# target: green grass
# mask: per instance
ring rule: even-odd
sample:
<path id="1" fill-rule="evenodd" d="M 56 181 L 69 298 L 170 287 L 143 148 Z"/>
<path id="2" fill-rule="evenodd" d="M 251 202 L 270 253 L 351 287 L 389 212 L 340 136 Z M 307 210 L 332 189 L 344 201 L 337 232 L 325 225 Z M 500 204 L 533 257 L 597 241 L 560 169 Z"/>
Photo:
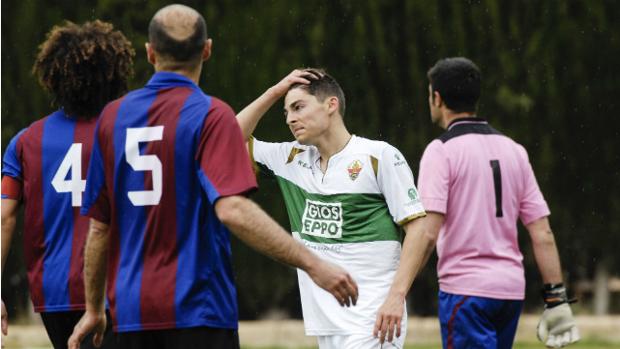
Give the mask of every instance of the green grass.
<path id="1" fill-rule="evenodd" d="M 588 341 L 581 341 L 578 343 L 565 348 L 570 349 L 607 349 L 616 348 L 620 347 L 620 343 L 613 343 L 601 341 L 590 340 Z M 546 348 L 540 343 L 536 342 L 528 343 L 522 343 L 515 343 L 514 349 L 523 349 Z M 406 345 L 404 349 L 440 349 L 442 345 L 438 344 L 436 345 Z M 241 349 L 288 349 L 284 347 L 260 347 L 242 346 Z M 317 349 L 317 347 L 298 347 L 297 349 Z"/>

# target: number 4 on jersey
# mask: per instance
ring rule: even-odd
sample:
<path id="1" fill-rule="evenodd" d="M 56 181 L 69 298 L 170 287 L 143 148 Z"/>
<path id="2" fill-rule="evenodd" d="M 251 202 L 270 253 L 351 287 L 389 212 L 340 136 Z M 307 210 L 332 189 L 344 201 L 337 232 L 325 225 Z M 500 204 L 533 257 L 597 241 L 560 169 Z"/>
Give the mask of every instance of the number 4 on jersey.
<path id="1" fill-rule="evenodd" d="M 82 203 L 82 194 L 86 186 L 86 180 L 82 178 L 82 168 L 81 164 L 82 156 L 82 143 L 74 143 L 70 147 L 52 180 L 51 183 L 55 190 L 59 193 L 71 192 L 72 207 L 79 207 Z M 70 171 L 70 179 L 66 178 Z"/>

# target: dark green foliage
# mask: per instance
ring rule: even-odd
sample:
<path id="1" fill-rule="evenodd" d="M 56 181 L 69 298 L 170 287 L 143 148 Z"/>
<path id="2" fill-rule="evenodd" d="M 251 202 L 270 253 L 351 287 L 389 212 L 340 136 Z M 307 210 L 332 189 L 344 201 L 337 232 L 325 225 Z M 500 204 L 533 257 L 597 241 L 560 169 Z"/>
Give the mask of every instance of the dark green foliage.
<path id="1" fill-rule="evenodd" d="M 475 61 L 482 71 L 483 84 L 479 115 L 488 118 L 498 130 L 515 138 L 527 148 L 539 182 L 553 213 L 551 219 L 569 284 L 581 279 L 591 279 L 597 263 L 603 262 L 618 277 L 620 259 L 615 251 L 620 244 L 620 133 L 617 96 L 620 91 L 620 1 L 501 1 L 497 0 L 461 1 L 239 1 L 185 1 L 204 14 L 214 45 L 213 57 L 206 65 L 200 85 L 209 93 L 220 97 L 239 110 L 295 67 L 322 66 L 339 81 L 347 97 L 346 123 L 354 134 L 390 141 L 406 155 L 415 174 L 424 146 L 441 132 L 428 117 L 426 71 L 440 57 L 464 55 Z M 2 3 L 2 150 L 17 131 L 52 111 L 49 100 L 30 73 L 37 47 L 50 27 L 66 18 L 79 23 L 97 18 L 111 22 L 132 41 L 136 50 L 134 88 L 142 85 L 152 73 L 144 53 L 149 18 L 167 2 L 115 0 L 85 1 L 61 1 L 7 0 Z M 235 240 L 233 248 L 242 317 L 254 318 L 273 308 L 284 308 L 292 314 L 299 314 L 295 272 L 254 253 Z M 437 305 L 434 259 L 414 284 L 409 303 L 416 314 L 433 314 Z M 279 104 L 271 110 L 257 130 L 258 138 L 274 141 L 291 139 Z M 528 284 L 528 308 L 541 308 L 538 292 L 540 282 L 527 236 L 522 234 Z M 288 223 L 277 186 L 264 181 L 256 200 L 287 227 Z M 16 264 L 9 264 L 4 291 Z M 11 258 L 18 257 L 15 247 Z"/>

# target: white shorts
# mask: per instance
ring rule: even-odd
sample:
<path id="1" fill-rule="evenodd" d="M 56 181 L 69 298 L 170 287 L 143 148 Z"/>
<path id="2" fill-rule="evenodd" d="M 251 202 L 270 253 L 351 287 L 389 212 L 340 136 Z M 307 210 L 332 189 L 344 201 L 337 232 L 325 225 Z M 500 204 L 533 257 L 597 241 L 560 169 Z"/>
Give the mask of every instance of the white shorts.
<path id="1" fill-rule="evenodd" d="M 392 342 L 388 342 L 387 339 L 382 346 L 378 338 L 372 337 L 372 334 L 369 335 L 363 334 L 341 335 L 317 336 L 317 338 L 319 349 L 400 349 L 404 348 L 405 335 L 402 332 L 399 338 L 394 337 Z"/>

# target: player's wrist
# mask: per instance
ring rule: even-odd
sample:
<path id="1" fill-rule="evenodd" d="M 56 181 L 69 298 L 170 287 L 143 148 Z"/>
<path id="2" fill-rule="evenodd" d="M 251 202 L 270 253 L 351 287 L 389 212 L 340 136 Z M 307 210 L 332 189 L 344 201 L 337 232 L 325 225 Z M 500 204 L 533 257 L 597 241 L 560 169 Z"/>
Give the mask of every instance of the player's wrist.
<path id="1" fill-rule="evenodd" d="M 390 289 L 388 296 L 391 297 L 392 297 L 404 302 L 405 298 L 406 298 L 407 292 L 401 289 Z"/>
<path id="2" fill-rule="evenodd" d="M 563 283 L 556 284 L 544 284 L 543 288 L 541 291 L 542 297 L 545 304 L 545 309 L 553 308 L 562 304 L 569 303 L 573 303 L 577 301 L 575 299 L 569 300 L 566 289 Z"/>

